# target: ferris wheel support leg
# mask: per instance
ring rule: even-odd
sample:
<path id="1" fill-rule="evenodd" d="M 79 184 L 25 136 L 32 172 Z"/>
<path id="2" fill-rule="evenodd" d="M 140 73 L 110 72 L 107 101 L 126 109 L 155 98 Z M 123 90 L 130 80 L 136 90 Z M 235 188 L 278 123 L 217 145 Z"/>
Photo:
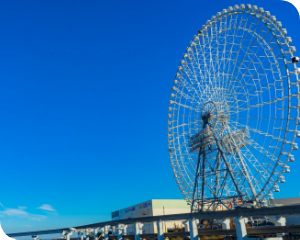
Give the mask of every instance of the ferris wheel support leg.
<path id="1" fill-rule="evenodd" d="M 201 156 L 202 152 L 200 148 L 198 156 L 198 160 L 196 170 L 195 181 L 193 193 L 192 202 L 191 208 L 191 212 L 193 212 L 194 208 L 195 199 L 196 189 L 198 185 L 198 179 L 199 169 L 201 158 Z"/>
<path id="2" fill-rule="evenodd" d="M 243 173 L 250 187 L 252 193 L 256 201 L 256 192 L 254 187 L 249 176 L 248 172 L 246 168 L 242 157 L 241 154 L 240 150 L 238 149 L 236 152 L 239 159 L 242 167 Z"/>
<path id="3" fill-rule="evenodd" d="M 202 171 L 201 176 L 202 174 L 202 189 L 201 191 L 202 197 L 201 208 L 203 212 L 204 210 L 204 197 L 205 191 L 204 193 L 205 188 L 204 190 L 205 182 L 205 165 L 206 159 L 205 148 L 203 148 L 202 153 L 203 157 L 201 171 Z"/>
<path id="4" fill-rule="evenodd" d="M 238 218 L 238 217 L 234 219 L 234 221 L 236 229 L 237 240 L 246 240 L 248 239 L 247 234 L 246 225 L 246 221 L 248 221 L 248 219 L 246 218 Z"/>
<path id="5" fill-rule="evenodd" d="M 240 196 L 242 195 L 240 190 L 235 179 L 233 175 L 233 172 L 227 160 L 223 150 L 221 148 L 221 144 L 220 144 L 218 139 L 214 133 L 213 136 L 216 143 L 218 150 L 220 153 L 228 172 L 233 182 L 237 192 Z"/>
<path id="6" fill-rule="evenodd" d="M 197 220 L 195 219 L 189 219 L 190 236 L 190 240 L 198 240 L 198 235 Z"/>
<path id="7" fill-rule="evenodd" d="M 164 240 L 164 221 L 158 220 L 157 223 L 157 240 Z"/>
<path id="8" fill-rule="evenodd" d="M 217 189 L 219 182 L 219 173 L 220 165 L 220 161 L 221 155 L 220 157 L 220 152 L 218 152 L 217 157 L 217 161 L 216 172 L 216 176 L 215 188 L 214 190 L 216 196 L 217 193 Z"/>

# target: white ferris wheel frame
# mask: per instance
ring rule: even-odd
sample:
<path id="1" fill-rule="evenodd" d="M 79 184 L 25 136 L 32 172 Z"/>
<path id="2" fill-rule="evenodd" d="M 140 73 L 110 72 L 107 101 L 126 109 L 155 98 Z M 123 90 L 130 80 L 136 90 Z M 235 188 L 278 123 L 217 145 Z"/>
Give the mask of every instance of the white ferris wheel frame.
<path id="1" fill-rule="evenodd" d="M 300 124 L 299 111 L 299 79 L 300 69 L 296 66 L 298 58 L 293 55 L 296 51 L 295 47 L 289 46 L 293 39 L 286 37 L 287 32 L 271 13 L 255 6 L 241 4 L 223 10 L 207 21 L 194 37 L 186 51 L 179 65 L 173 84 L 169 106 L 168 121 L 168 140 L 170 160 L 176 181 L 181 192 L 187 201 L 193 200 L 193 193 L 201 182 L 202 188 L 196 190 L 196 194 L 204 200 L 217 199 L 222 204 L 222 199 L 231 198 L 241 191 L 246 199 L 263 199 L 273 198 L 272 190 L 279 193 L 278 183 L 285 183 L 283 173 L 287 173 L 291 170 L 287 163 L 295 161 L 291 151 L 299 149 L 294 139 L 300 136 L 296 126 Z M 221 151 L 227 153 L 229 166 L 225 164 L 232 174 L 231 181 L 220 167 L 220 157 L 217 153 L 217 140 L 211 140 L 211 144 L 201 149 L 207 149 L 209 160 L 203 166 L 202 173 L 198 172 L 197 161 L 201 151 L 193 153 L 190 144 L 191 138 L 196 135 L 202 130 L 201 113 L 203 106 L 210 101 L 216 103 L 218 108 L 215 115 L 217 124 L 213 131 L 219 140 Z M 238 140 L 243 131 L 243 144 L 238 146 L 236 142 Z M 226 133 L 231 139 L 229 145 L 225 143 Z M 220 119 L 225 119 L 226 123 L 222 124 Z"/>

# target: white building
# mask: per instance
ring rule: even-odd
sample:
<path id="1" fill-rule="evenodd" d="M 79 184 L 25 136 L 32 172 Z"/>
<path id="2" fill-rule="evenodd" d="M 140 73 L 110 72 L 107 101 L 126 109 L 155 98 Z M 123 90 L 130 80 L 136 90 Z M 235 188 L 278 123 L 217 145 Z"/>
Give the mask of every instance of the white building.
<path id="1" fill-rule="evenodd" d="M 166 200 L 156 199 L 152 199 L 123 209 L 112 212 L 112 220 L 116 220 L 132 218 L 148 217 L 151 216 L 166 215 L 184 213 L 190 213 L 190 207 L 185 200 L 165 199 Z M 176 227 L 180 228 L 184 228 L 184 221 L 169 221 L 165 223 L 164 228 L 164 232 L 174 229 Z M 150 223 L 145 223 L 142 228 L 143 234 L 153 233 L 157 233 L 157 229 L 156 222 Z M 127 235 L 133 234 L 134 231 L 133 224 L 129 224 L 127 227 Z"/>
<path id="2" fill-rule="evenodd" d="M 270 206 L 274 205 L 275 206 L 284 206 L 299 205 L 300 203 L 300 197 L 296 197 L 294 198 L 285 198 L 269 200 L 270 202 Z M 286 221 L 286 225 L 300 225 L 300 216 L 298 215 L 287 215 L 286 217 L 285 215 Z"/>

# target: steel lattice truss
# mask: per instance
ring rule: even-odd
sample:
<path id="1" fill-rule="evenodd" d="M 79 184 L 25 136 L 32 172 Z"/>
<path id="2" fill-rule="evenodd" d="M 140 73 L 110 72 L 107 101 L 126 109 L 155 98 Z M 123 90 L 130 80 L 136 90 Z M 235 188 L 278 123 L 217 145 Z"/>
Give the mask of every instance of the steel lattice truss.
<path id="1" fill-rule="evenodd" d="M 296 65 L 298 58 L 294 57 L 295 47 L 290 46 L 291 38 L 286 36 L 287 32 L 277 20 L 268 12 L 255 6 L 243 5 L 230 7 L 208 20 L 191 42 L 184 55 L 178 68 L 172 89 L 168 117 L 168 139 L 170 159 L 176 181 L 181 192 L 187 200 L 192 200 L 195 188 L 195 198 L 204 200 L 215 199 L 224 199 L 243 194 L 243 199 L 264 199 L 273 197 L 272 190 L 278 193 L 279 189 L 278 183 L 285 183 L 283 173 L 288 173 L 290 169 L 287 163 L 295 161 L 291 150 L 297 150 L 298 146 L 294 143 L 297 136 L 297 126 L 299 122 L 298 105 L 299 84 L 298 75 L 300 71 Z M 201 118 L 206 110 L 212 113 L 210 130 L 212 134 L 206 138 L 207 144 L 201 140 L 201 148 L 191 144 L 191 140 L 206 131 Z M 199 154 L 201 155 L 200 170 L 196 172 Z M 225 154 L 223 159 L 220 152 Z"/>

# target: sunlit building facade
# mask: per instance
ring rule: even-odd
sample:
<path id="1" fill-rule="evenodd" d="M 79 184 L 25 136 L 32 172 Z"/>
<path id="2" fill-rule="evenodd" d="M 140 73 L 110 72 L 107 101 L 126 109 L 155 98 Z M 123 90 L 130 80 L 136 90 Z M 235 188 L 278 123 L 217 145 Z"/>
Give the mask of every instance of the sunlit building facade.
<path id="1" fill-rule="evenodd" d="M 136 218 L 153 216 L 186 213 L 190 212 L 190 207 L 185 200 L 165 199 L 152 199 L 123 209 L 112 212 L 111 217 L 112 215 L 112 220 L 118 220 L 132 218 Z M 175 229 L 173 228 L 184 228 L 184 220 L 181 221 L 171 221 L 165 222 L 164 228 L 164 232 L 170 231 Z M 145 223 L 142 228 L 143 234 L 153 233 L 157 233 L 157 229 L 156 222 L 149 223 Z M 127 235 L 130 235 L 134 233 L 134 227 L 132 223 L 127 226 Z"/>

